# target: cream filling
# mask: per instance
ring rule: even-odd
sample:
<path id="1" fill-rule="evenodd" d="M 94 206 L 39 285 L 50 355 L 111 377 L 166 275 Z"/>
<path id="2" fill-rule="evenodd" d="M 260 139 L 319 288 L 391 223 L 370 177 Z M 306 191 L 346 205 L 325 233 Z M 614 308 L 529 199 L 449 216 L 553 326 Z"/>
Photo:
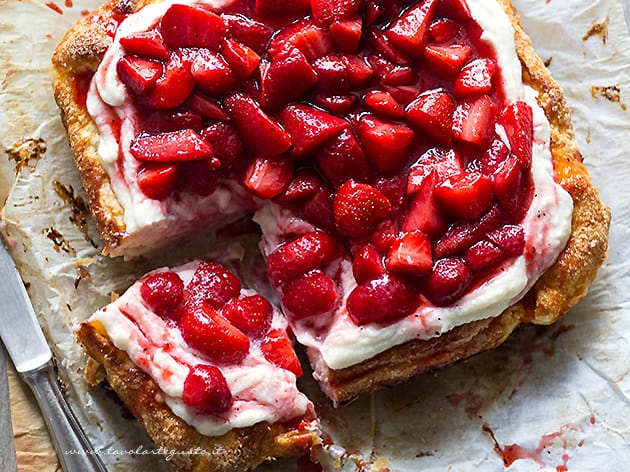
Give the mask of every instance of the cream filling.
<path id="1" fill-rule="evenodd" d="M 156 315 L 143 301 L 139 293 L 141 282 L 136 282 L 120 298 L 94 314 L 89 320 L 101 322 L 115 346 L 127 353 L 132 361 L 153 379 L 164 393 L 166 402 L 173 412 L 204 435 L 217 436 L 224 434 L 234 428 L 244 428 L 260 422 L 272 423 L 289 420 L 305 414 L 309 400 L 297 390 L 295 374 L 272 365 L 263 356 L 258 343 L 252 341 L 248 356 L 238 365 L 217 365 L 225 377 L 234 398 L 233 408 L 219 415 L 203 414 L 185 404 L 182 399 L 184 382 L 192 365 L 211 364 L 188 348 L 179 330 Z M 179 274 L 185 284 L 189 282 L 198 263 L 194 262 L 173 270 Z M 286 321 L 278 311 L 274 309 L 272 329 L 286 329 Z M 250 290 L 242 290 L 242 296 L 256 293 Z"/>

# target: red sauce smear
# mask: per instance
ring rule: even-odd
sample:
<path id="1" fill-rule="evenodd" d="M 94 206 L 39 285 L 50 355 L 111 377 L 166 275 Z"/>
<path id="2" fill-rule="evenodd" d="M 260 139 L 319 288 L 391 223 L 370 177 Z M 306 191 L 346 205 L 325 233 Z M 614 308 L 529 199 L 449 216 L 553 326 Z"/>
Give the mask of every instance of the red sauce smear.
<path id="1" fill-rule="evenodd" d="M 61 15 L 63 15 L 63 10 L 57 5 L 53 2 L 46 2 L 46 6 L 55 12 Z"/>
<path id="2" fill-rule="evenodd" d="M 73 6 L 73 1 L 71 0 L 65 0 L 65 6 L 68 8 L 72 8 Z"/>

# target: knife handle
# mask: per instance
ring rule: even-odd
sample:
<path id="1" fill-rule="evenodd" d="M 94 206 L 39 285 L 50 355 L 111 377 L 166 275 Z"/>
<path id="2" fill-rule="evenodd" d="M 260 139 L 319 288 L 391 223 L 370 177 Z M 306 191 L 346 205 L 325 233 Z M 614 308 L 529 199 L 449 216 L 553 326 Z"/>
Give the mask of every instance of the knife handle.
<path id="1" fill-rule="evenodd" d="M 49 361 L 41 367 L 30 371 L 21 373 L 22 377 L 32 390 L 41 410 L 46 424 L 51 434 L 51 438 L 62 468 L 66 472 L 106 472 L 107 470 L 94 450 L 88 439 L 71 410 L 61 391 L 53 361 Z"/>

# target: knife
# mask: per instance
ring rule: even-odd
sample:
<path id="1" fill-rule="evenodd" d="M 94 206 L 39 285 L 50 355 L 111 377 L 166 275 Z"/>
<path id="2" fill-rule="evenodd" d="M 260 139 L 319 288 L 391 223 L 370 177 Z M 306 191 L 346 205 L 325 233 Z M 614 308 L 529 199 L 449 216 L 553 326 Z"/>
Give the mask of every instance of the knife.
<path id="1" fill-rule="evenodd" d="M 2 277 L 0 281 L 0 336 L 21 378 L 32 390 L 41 410 L 62 468 L 66 472 L 103 472 L 107 470 L 94 450 L 65 399 L 61 391 L 52 353 L 45 339 L 22 280 L 2 238 L 0 236 L 0 273 Z"/>
<path id="2" fill-rule="evenodd" d="M 0 341 L 0 470 L 8 472 L 17 472 L 17 468 L 16 457 L 11 420 L 10 402 L 9 393 L 8 378 L 6 356 L 2 343 Z"/>

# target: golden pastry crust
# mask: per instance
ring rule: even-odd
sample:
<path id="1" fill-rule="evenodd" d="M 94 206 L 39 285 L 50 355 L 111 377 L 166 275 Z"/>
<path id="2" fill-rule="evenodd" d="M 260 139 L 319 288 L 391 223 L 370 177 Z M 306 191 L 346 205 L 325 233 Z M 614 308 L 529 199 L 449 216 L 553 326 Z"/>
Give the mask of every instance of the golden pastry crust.
<path id="1" fill-rule="evenodd" d="M 314 413 L 311 408 L 304 416 L 287 423 L 269 424 L 263 422 L 247 428 L 235 429 L 219 437 L 204 436 L 173 413 L 165 403 L 160 390 L 156 383 L 133 363 L 125 352 L 116 348 L 98 323 L 83 323 L 77 333 L 77 337 L 90 356 L 104 368 L 106 380 L 131 412 L 145 428 L 157 447 L 167 451 L 198 451 L 194 454 L 174 454 L 169 462 L 176 471 L 187 472 L 238 472 L 252 469 L 264 461 L 297 455 L 306 452 L 319 441 Z"/>
<path id="2" fill-rule="evenodd" d="M 573 198 L 572 232 L 569 241 L 556 262 L 538 281 L 522 301 L 509 308 L 496 318 L 476 321 L 460 326 L 437 338 L 422 341 L 413 340 L 392 348 L 362 363 L 339 370 L 330 369 L 316 350 L 309 349 L 308 354 L 320 383 L 327 394 L 337 405 L 349 401 L 358 395 L 403 382 L 416 375 L 472 356 L 500 345 L 521 322 L 547 325 L 555 322 L 586 295 L 589 286 L 607 255 L 610 211 L 601 201 L 582 162 L 582 157 L 575 142 L 571 113 L 562 90 L 533 49 L 530 39 L 524 31 L 518 15 L 509 0 L 497 0 L 508 14 L 515 31 L 516 49 L 523 68 L 523 80 L 539 93 L 538 100 L 551 125 L 551 151 L 558 182 Z"/>

